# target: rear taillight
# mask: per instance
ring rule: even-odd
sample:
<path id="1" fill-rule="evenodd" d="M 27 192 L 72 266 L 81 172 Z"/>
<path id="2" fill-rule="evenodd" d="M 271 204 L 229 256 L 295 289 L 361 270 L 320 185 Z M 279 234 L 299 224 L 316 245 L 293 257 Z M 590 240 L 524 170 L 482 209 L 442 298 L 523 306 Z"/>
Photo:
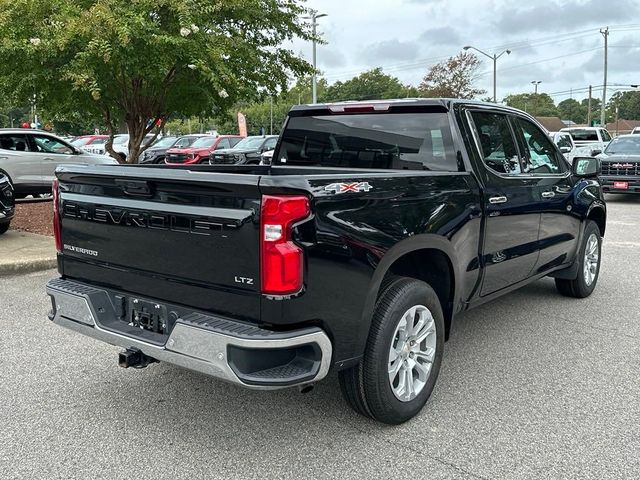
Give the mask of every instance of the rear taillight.
<path id="1" fill-rule="evenodd" d="M 62 253 L 61 227 L 60 222 L 59 195 L 59 183 L 57 178 L 54 178 L 52 185 L 53 209 L 53 228 L 54 232 L 55 244 L 57 252 Z"/>
<path id="2" fill-rule="evenodd" d="M 308 217 L 310 213 L 310 207 L 308 198 L 304 196 L 274 196 L 264 195 L 262 199 L 261 212 L 261 275 L 262 293 L 273 295 L 289 295 L 299 292 L 303 285 L 303 250 L 292 241 L 292 227 L 294 223 Z"/>

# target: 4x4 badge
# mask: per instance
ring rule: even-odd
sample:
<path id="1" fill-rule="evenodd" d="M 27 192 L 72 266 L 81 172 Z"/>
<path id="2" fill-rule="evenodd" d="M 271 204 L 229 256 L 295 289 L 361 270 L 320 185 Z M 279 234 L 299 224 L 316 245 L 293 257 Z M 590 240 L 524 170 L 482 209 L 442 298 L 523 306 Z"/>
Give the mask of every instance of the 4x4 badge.
<path id="1" fill-rule="evenodd" d="M 323 190 L 332 192 L 336 194 L 340 194 L 350 192 L 356 193 L 362 191 L 367 192 L 371 190 L 372 186 L 367 182 L 355 182 L 351 183 L 334 183 L 326 186 Z"/>

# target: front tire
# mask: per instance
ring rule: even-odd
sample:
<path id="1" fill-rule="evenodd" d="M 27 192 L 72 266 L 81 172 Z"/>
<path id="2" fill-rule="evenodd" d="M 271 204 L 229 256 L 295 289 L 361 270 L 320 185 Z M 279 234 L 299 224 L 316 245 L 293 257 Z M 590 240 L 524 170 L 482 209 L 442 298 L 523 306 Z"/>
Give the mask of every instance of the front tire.
<path id="1" fill-rule="evenodd" d="M 555 279 L 556 287 L 559 292 L 565 296 L 577 298 L 585 298 L 591 295 L 595 288 L 598 280 L 600 270 L 602 241 L 598 225 L 593 221 L 589 221 L 585 229 L 582 243 L 578 252 L 578 273 L 577 278 L 572 280 L 562 279 Z"/>
<path id="2" fill-rule="evenodd" d="M 434 290 L 426 283 L 415 279 L 399 277 L 383 287 L 377 301 L 364 356 L 359 364 L 339 373 L 341 389 L 346 400 L 357 412 L 387 424 L 400 424 L 410 419 L 420 412 L 434 388 L 440 368 L 444 346 L 444 319 L 440 302 Z"/>
<path id="3" fill-rule="evenodd" d="M 0 235 L 1 235 L 7 232 L 9 228 L 10 224 L 9 222 L 1 224 L 0 225 Z"/>

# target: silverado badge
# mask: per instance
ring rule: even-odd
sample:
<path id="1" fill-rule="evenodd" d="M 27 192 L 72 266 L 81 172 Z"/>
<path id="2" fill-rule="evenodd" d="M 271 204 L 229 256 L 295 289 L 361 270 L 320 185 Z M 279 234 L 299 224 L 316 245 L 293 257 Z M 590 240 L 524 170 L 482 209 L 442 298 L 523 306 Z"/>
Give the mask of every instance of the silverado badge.
<path id="1" fill-rule="evenodd" d="M 332 192 L 336 194 L 340 194 L 350 192 L 357 193 L 362 191 L 369 192 L 373 187 L 367 182 L 354 182 L 352 183 L 334 183 L 326 186 L 323 190 Z"/>

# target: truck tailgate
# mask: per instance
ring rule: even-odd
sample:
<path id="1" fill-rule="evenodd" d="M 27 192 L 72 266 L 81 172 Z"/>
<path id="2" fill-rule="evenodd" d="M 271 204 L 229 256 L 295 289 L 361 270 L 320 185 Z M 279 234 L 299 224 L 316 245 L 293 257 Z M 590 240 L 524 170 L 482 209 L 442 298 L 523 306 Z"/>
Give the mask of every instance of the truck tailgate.
<path id="1" fill-rule="evenodd" d="M 244 312 L 249 320 L 259 318 L 260 287 L 259 242 L 259 217 L 260 207 L 259 176 L 221 174 L 205 172 L 115 166 L 111 167 L 62 167 L 58 172 L 62 246 L 61 269 L 64 275 L 73 278 L 85 279 L 115 288 L 125 286 L 128 291 L 157 298 L 160 291 L 164 300 L 177 303 L 189 302 L 193 306 L 225 313 L 226 308 Z"/>

